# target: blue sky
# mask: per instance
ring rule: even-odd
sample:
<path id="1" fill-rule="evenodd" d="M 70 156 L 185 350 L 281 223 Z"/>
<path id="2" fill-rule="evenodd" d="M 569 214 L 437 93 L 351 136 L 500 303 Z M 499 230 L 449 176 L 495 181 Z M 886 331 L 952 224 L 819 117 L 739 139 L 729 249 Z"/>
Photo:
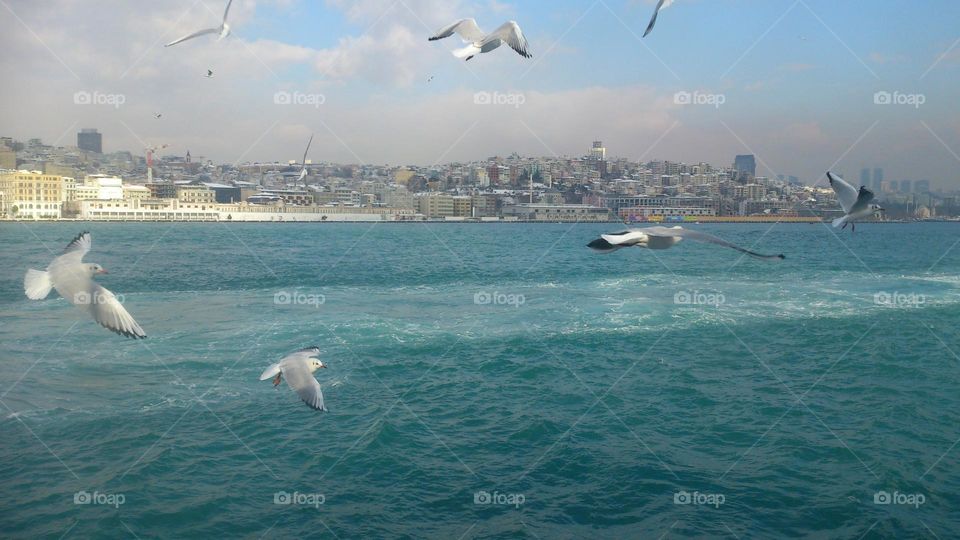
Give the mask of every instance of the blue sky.
<path id="1" fill-rule="evenodd" d="M 892 1 L 677 0 L 662 12 L 654 33 L 638 41 L 652 12 L 653 0 L 523 0 L 236 0 L 230 16 L 235 35 L 220 43 L 198 40 L 167 49 L 159 45 L 179 34 L 216 23 L 225 2 L 218 0 L 164 0 L 134 6 L 119 0 L 92 3 L 10 1 L 15 16 L 0 21 L 0 44 L 13 53 L 3 61 L 23 78 L 0 109 L 5 121 L 3 136 L 62 138 L 74 122 L 103 130 L 110 150 L 163 142 L 176 154 L 186 150 L 225 162 L 293 158 L 311 132 L 318 136 L 316 161 L 428 164 L 521 152 L 530 155 L 580 155 L 595 137 L 602 138 L 615 156 L 729 163 L 735 153 L 756 152 L 763 174 L 793 174 L 813 183 L 830 167 L 857 178 L 861 166 L 884 166 L 890 178 L 931 179 L 935 185 L 959 186 L 960 120 L 955 106 L 960 76 L 960 2 L 937 0 L 906 4 Z M 521 23 L 535 57 L 527 61 L 506 48 L 464 63 L 448 52 L 461 44 L 454 38 L 429 44 L 425 38 L 444 23 L 472 15 L 487 30 L 511 18 Z M 99 89 L 128 97 L 122 109 L 78 107 L 63 96 Z M 323 94 L 322 107 L 277 107 L 270 99 L 278 91 Z M 523 95 L 522 107 L 477 107 L 472 98 L 477 91 Z M 875 105 L 876 91 L 924 96 L 921 107 Z M 673 98 L 677 91 L 724 96 L 720 107 L 678 105 Z M 218 73 L 212 81 L 195 76 L 208 66 Z M 164 123 L 152 122 L 154 110 L 164 110 Z"/>

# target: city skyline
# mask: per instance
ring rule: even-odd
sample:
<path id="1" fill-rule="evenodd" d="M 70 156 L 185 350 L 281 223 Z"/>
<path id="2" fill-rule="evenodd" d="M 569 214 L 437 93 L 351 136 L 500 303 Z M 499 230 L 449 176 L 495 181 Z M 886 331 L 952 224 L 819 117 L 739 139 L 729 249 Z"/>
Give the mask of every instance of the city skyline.
<path id="1" fill-rule="evenodd" d="M 794 175 L 806 180 L 819 177 L 829 168 L 839 168 L 855 180 L 861 167 L 883 166 L 890 178 L 929 179 L 935 187 L 956 188 L 960 119 L 950 106 L 957 89 L 958 54 L 951 23 L 960 6 L 932 1 L 905 12 L 893 1 L 872 2 L 870 18 L 857 6 L 814 1 L 791 3 L 677 2 L 662 14 L 675 22 L 658 28 L 656 42 L 640 43 L 633 34 L 641 32 L 653 3 L 636 1 L 507 3 L 417 0 L 308 3 L 304 1 L 237 2 L 231 15 L 235 36 L 218 43 L 188 43 L 166 51 L 161 43 L 198 21 L 218 18 L 212 6 L 182 2 L 151 4 L 149 13 L 132 6 L 10 3 L 11 16 L 0 22 L 8 52 L 4 63 L 21 78 L 2 105 L 5 135 L 65 145 L 81 127 L 96 126 L 105 134 L 104 152 L 169 144 L 170 153 L 192 152 L 223 163 L 298 159 L 305 140 L 314 132 L 313 162 L 423 164 L 476 160 L 495 155 L 581 155 L 584 140 L 602 138 L 615 156 L 644 161 L 655 156 L 673 161 L 724 163 L 737 154 L 756 154 L 758 176 Z M 482 12 L 478 22 L 488 29 L 509 18 L 523 23 L 535 57 L 526 64 L 493 54 L 464 65 L 448 54 L 450 45 L 426 43 L 426 36 L 451 19 Z M 886 34 L 924 28 L 893 46 Z M 96 39 L 103 28 L 128 48 Z M 727 28 L 729 40 L 711 39 L 717 27 Z M 636 55 L 609 53 L 636 49 Z"/>

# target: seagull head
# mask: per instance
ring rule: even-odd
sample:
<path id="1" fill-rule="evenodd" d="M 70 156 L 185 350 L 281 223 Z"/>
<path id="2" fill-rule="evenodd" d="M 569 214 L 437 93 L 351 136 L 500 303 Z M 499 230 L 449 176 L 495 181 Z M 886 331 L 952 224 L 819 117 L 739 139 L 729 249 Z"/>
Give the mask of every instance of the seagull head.
<path id="1" fill-rule="evenodd" d="M 231 31 L 229 24 L 225 23 L 223 23 L 221 27 L 219 36 L 218 40 L 221 40 L 225 38 L 230 35 Z"/>
<path id="2" fill-rule="evenodd" d="M 104 274 L 108 274 L 108 271 L 98 264 L 88 264 L 87 267 L 91 275 Z"/>
<path id="3" fill-rule="evenodd" d="M 884 208 L 877 204 L 871 204 L 870 207 L 874 212 L 875 213 L 879 213 L 886 212 Z"/>
<path id="4" fill-rule="evenodd" d="M 310 366 L 311 372 L 315 371 L 318 369 L 322 368 L 326 368 L 327 366 L 322 363 L 323 362 L 318 359 L 311 359 L 310 362 Z"/>

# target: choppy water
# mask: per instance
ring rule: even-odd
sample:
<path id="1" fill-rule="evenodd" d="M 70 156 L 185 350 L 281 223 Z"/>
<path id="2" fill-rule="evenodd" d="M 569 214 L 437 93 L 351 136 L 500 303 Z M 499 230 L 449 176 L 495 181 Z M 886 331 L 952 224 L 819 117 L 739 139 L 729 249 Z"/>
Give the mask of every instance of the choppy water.
<path id="1" fill-rule="evenodd" d="M 823 225 L 717 225 L 700 227 L 761 251 L 788 254 L 784 263 L 757 262 L 721 248 L 685 243 L 670 251 L 593 254 L 583 246 L 610 225 L 285 224 L 6 224 L 0 225 L 0 525 L 3 537 L 258 537 L 619 538 L 632 537 L 949 537 L 960 530 L 960 444 L 960 333 L 959 225 L 866 225 L 838 238 Z M 38 303 L 22 297 L 22 275 L 28 267 L 42 268 L 82 228 L 94 232 L 94 248 L 88 259 L 112 271 L 99 281 L 118 294 L 151 337 L 141 342 L 125 340 L 101 329 L 55 295 Z M 290 350 L 317 344 L 329 369 L 318 372 L 331 413 L 311 412 L 291 391 L 256 380 L 263 368 Z M 921 505 L 874 504 L 878 490 Z M 107 504 L 74 504 L 80 490 Z M 283 493 L 296 493 L 299 505 L 274 504 Z M 708 304 L 684 305 L 685 296 Z M 699 504 L 682 504 L 686 493 Z"/>

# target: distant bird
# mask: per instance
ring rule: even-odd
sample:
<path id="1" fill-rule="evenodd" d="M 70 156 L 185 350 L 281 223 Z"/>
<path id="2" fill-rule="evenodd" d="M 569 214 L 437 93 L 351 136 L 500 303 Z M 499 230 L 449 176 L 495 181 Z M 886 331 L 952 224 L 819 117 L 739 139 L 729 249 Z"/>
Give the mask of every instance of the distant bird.
<path id="1" fill-rule="evenodd" d="M 320 384 L 313 375 L 316 370 L 327 367 L 317 357 L 320 352 L 319 347 L 310 347 L 290 354 L 266 369 L 260 376 L 261 381 L 273 378 L 274 387 L 278 386 L 285 376 L 288 384 L 310 408 L 323 412 L 327 412 L 324 402 Z"/>
<path id="2" fill-rule="evenodd" d="M 214 74 L 212 70 L 208 69 L 207 71 L 206 78 L 212 78 Z"/>
<path id="3" fill-rule="evenodd" d="M 312 134 L 309 141 L 304 154 L 301 164 L 301 171 L 298 180 L 300 182 L 304 181 L 308 174 L 306 167 L 306 160 L 314 135 Z"/>
<path id="4" fill-rule="evenodd" d="M 155 119 L 160 119 L 162 117 L 162 113 L 155 113 L 154 115 Z"/>
<path id="5" fill-rule="evenodd" d="M 840 227 L 844 230 L 849 223 L 852 227 L 852 232 L 855 232 L 855 222 L 885 211 L 881 206 L 869 203 L 876 197 L 872 191 L 862 185 L 858 190 L 841 178 L 827 172 L 829 181 L 845 214 L 843 217 L 832 220 L 832 227 Z"/>
<path id="6" fill-rule="evenodd" d="M 493 32 L 486 34 L 480 29 L 473 18 L 459 20 L 440 30 L 427 40 L 434 41 L 446 38 L 456 33 L 469 45 L 452 53 L 458 58 L 463 58 L 468 61 L 478 54 L 491 52 L 505 43 L 522 56 L 526 58 L 532 57 L 528 49 L 528 43 L 517 23 L 509 20 Z"/>
<path id="7" fill-rule="evenodd" d="M 82 259 L 92 246 L 92 238 L 90 232 L 82 232 L 68 245 L 63 254 L 54 259 L 45 271 L 29 269 L 24 277 L 24 288 L 26 296 L 33 300 L 45 299 L 53 288 L 67 301 L 87 311 L 99 324 L 112 331 L 129 338 L 145 338 L 146 334 L 140 326 L 126 310 L 114 294 L 94 281 L 92 276 L 109 273 L 98 264 L 83 263 Z"/>
<path id="8" fill-rule="evenodd" d="M 589 248 L 602 253 L 609 253 L 627 247 L 635 247 L 658 250 L 668 249 L 685 239 L 716 244 L 725 247 L 730 248 L 760 259 L 784 259 L 785 255 L 764 255 L 746 249 L 709 234 L 684 228 L 677 226 L 670 228 L 662 226 L 654 226 L 649 228 L 633 229 L 604 235 L 588 244 Z"/>
<path id="9" fill-rule="evenodd" d="M 654 12 L 648 25 L 643 36 L 644 37 L 651 33 L 654 28 L 655 27 L 660 10 L 670 6 L 673 2 L 673 0 L 659 0 Z"/>
<path id="10" fill-rule="evenodd" d="M 218 41 L 227 37 L 230 33 L 230 27 L 226 22 L 231 5 L 233 0 L 228 0 L 228 2 L 223 17 L 221 25 L 215 28 L 207 28 L 184 36 L 166 44 L 165 47 L 169 47 L 177 44 L 203 35 L 212 34 L 219 34 Z"/>
<path id="11" fill-rule="evenodd" d="M 427 82 L 432 82 L 432 81 L 434 78 L 434 76 L 430 76 Z"/>

